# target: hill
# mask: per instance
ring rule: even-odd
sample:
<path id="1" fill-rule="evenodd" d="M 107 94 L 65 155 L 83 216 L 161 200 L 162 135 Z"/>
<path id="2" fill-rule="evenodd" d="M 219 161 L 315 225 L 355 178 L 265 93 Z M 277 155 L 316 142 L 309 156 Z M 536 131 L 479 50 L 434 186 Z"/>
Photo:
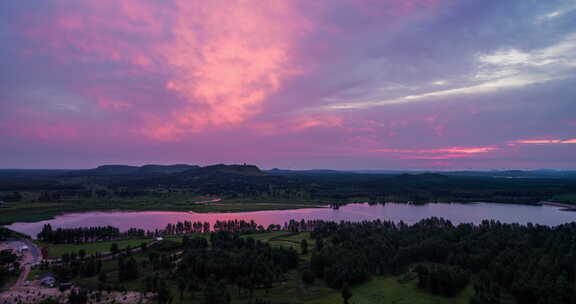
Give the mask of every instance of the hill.
<path id="1" fill-rule="evenodd" d="M 160 165 L 148 164 L 150 165 L 139 166 L 117 165 L 105 165 L 92 169 L 71 171 L 65 175 L 70 176 L 119 176 L 124 175 L 128 176 L 133 175 L 145 175 L 170 174 L 179 173 L 199 168 L 199 166 L 182 164 L 170 165 Z"/>

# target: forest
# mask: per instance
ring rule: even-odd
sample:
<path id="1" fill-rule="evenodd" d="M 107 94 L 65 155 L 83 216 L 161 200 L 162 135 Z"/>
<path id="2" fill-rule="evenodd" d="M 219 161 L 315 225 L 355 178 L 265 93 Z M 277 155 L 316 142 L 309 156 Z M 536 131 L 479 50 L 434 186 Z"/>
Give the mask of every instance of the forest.
<path id="1" fill-rule="evenodd" d="M 455 226 L 443 219 L 429 218 L 411 226 L 380 221 L 357 223 L 320 223 L 311 234 L 316 241 L 316 250 L 312 257 L 310 265 L 316 276 L 322 278 L 332 287 L 339 288 L 345 283 L 356 284 L 364 282 L 371 276 L 379 275 L 415 273 L 420 287 L 447 296 L 453 295 L 466 286 L 466 282 L 472 279 L 475 291 L 471 304 L 496 303 L 574 303 L 576 299 L 575 279 L 576 249 L 576 223 L 567 224 L 552 228 L 547 226 L 533 225 L 504 224 L 492 221 L 484 221 L 481 225 L 462 224 Z"/>
<path id="2" fill-rule="evenodd" d="M 344 204 L 358 202 L 382 203 L 387 202 L 402 202 L 420 204 L 431 202 L 490 202 L 524 204 L 538 204 L 543 201 L 556 201 L 568 204 L 576 204 L 576 175 L 572 171 L 546 172 L 533 171 L 457 172 L 403 172 L 374 173 L 331 171 L 308 171 L 262 170 L 252 165 L 216 165 L 203 167 L 182 165 L 172 166 L 104 166 L 87 170 L 0 170 L 0 223 L 7 224 L 16 221 L 35 221 L 47 219 L 54 215 L 69 212 L 118 209 L 125 210 L 193 210 L 199 212 L 237 211 L 300 208 L 331 204 L 338 206 Z M 206 204 L 194 202 L 215 199 L 222 200 L 218 203 Z M 267 202 L 265 207 L 257 202 Z"/>
<path id="3" fill-rule="evenodd" d="M 400 284 L 415 282 L 415 286 L 425 293 L 448 299 L 459 296 L 472 285 L 473 291 L 469 300 L 471 304 L 516 303 L 576 303 L 576 222 L 555 227 L 535 225 L 504 224 L 493 221 L 484 221 L 479 225 L 465 224 L 455 225 L 441 218 L 430 218 L 411 225 L 378 220 L 358 223 L 313 221 L 292 221 L 284 226 L 286 236 L 292 235 L 298 241 L 294 243 L 261 241 L 259 235 L 269 234 L 252 229 L 234 233 L 231 229 L 198 234 L 185 234 L 179 241 L 169 240 L 148 246 L 144 243 L 140 252 L 124 251 L 112 261 L 100 261 L 97 256 L 74 255 L 63 263 L 54 265 L 42 264 L 43 269 L 52 271 L 61 282 L 73 281 L 91 290 L 131 290 L 154 292 L 158 303 L 186 303 L 191 300 L 200 303 L 298 303 L 297 299 L 278 299 L 275 287 L 299 281 L 304 286 L 324 286 L 340 294 L 344 303 L 355 297 L 352 289 L 380 278 L 396 278 Z"/>

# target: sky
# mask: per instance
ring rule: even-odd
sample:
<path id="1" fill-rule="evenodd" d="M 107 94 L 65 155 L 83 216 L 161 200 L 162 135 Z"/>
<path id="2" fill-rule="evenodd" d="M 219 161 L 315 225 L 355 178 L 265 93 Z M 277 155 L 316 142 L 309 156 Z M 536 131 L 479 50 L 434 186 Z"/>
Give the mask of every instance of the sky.
<path id="1" fill-rule="evenodd" d="M 487 169 L 576 169 L 576 0 L 525 0 L 521 1 L 475 0 L 163 0 L 1 0 L 0 5 L 0 168 L 88 168 L 106 164 L 175 164 L 252 163 L 264 168 L 399 169 L 454 170 Z"/>

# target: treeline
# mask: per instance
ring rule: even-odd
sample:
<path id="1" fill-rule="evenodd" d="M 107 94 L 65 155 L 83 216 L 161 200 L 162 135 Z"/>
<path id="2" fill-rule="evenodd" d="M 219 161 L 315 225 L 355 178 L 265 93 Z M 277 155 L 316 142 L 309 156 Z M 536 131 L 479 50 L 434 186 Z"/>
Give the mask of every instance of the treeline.
<path id="1" fill-rule="evenodd" d="M 17 202 L 22 200 L 23 198 L 22 194 L 20 192 L 14 191 L 15 192 L 5 193 L 0 193 L 0 201 L 11 202 Z"/>
<path id="2" fill-rule="evenodd" d="M 308 232 L 313 231 L 318 225 L 322 225 L 326 222 L 322 220 L 307 220 L 301 219 L 303 220 L 297 221 L 292 219 L 288 222 L 284 223 L 283 228 L 285 230 L 292 232 Z"/>
<path id="3" fill-rule="evenodd" d="M 155 230 L 153 235 L 178 235 L 196 233 L 209 233 L 213 231 L 225 231 L 237 233 L 252 233 L 281 230 L 283 226 L 275 224 L 271 224 L 267 227 L 258 224 L 252 220 L 251 221 L 239 220 L 232 220 L 222 221 L 218 220 L 212 225 L 208 222 L 204 222 L 180 221 L 176 223 L 168 223 L 164 230 Z M 289 223 L 284 224 L 284 229 L 288 231 Z"/>
<path id="4" fill-rule="evenodd" d="M 239 233 L 247 233 L 260 231 L 264 231 L 264 227 L 256 224 L 253 220 L 249 222 L 242 220 L 230 220 L 226 221 L 216 221 L 214 225 L 214 231 L 223 231 Z"/>
<path id="5" fill-rule="evenodd" d="M 203 222 L 181 221 L 167 224 L 165 228 L 152 231 L 134 228 L 130 228 L 127 232 L 120 232 L 119 228 L 111 226 L 83 227 L 77 228 L 61 228 L 53 229 L 50 224 L 44 225 L 42 230 L 37 235 L 38 240 L 55 244 L 78 244 L 102 241 L 118 240 L 132 238 L 151 238 L 163 235 L 177 235 L 197 233 L 208 233 L 212 231 L 225 231 L 237 233 L 251 233 L 280 230 L 281 226 L 272 224 L 265 228 L 253 221 L 236 220 L 220 221 L 216 221 L 213 226 L 208 222 Z M 2 236 L 5 232 L 4 228 L 0 228 L 0 240 Z"/>
<path id="6" fill-rule="evenodd" d="M 125 186 L 115 190 L 113 186 L 108 189 L 102 189 L 94 190 L 90 189 L 80 190 L 64 190 L 42 191 L 37 194 L 36 199 L 37 202 L 56 202 L 64 200 L 77 199 L 102 199 L 119 198 L 124 199 L 142 197 L 162 197 L 166 196 L 166 191 L 143 189 L 135 188 L 137 189 L 127 189 Z"/>
<path id="7" fill-rule="evenodd" d="M 209 222 L 200 222 L 184 221 L 182 222 L 180 221 L 175 224 L 169 223 L 164 230 L 164 234 L 170 235 L 174 235 L 194 233 L 209 233 L 211 230 L 211 226 Z"/>
<path id="8" fill-rule="evenodd" d="M 534 204 L 558 195 L 574 195 L 576 191 L 576 180 L 573 175 L 560 176 L 555 178 L 545 175 L 533 175 L 528 178 L 509 178 L 495 177 L 483 174 L 476 176 L 447 175 L 434 173 L 412 174 L 365 174 L 341 172 L 334 174 L 307 174 L 295 172 L 286 175 L 239 173 L 233 174 L 217 170 L 210 171 L 194 171 L 170 174 L 134 175 L 73 176 L 65 174 L 55 174 L 34 176 L 42 172 L 28 174 L 24 177 L 14 178 L 20 174 L 16 172 L 0 174 L 0 200 L 8 201 L 53 202 L 75 203 L 85 201 L 113 201 L 132 200 L 138 198 L 155 198 L 159 200 L 169 201 L 171 197 L 192 197 L 205 195 L 231 199 L 299 201 L 325 201 L 342 203 L 333 203 L 332 207 L 337 208 L 346 203 L 358 201 L 360 199 L 372 202 L 400 202 L 420 204 L 431 202 L 475 202 L 480 201 L 506 203 Z M 17 191 L 27 191 L 21 194 Z"/>
<path id="9" fill-rule="evenodd" d="M 469 278 L 473 281 L 476 292 L 472 300 L 473 304 L 504 303 L 511 299 L 517 303 L 576 303 L 576 297 L 576 223 L 562 225 L 554 228 L 537 225 L 504 224 L 493 221 L 484 221 L 480 225 L 462 224 L 455 226 L 443 219 L 431 218 L 410 226 L 405 224 L 382 221 L 355 223 L 341 223 L 325 222 L 317 223 L 311 235 L 315 240 L 315 249 L 312 254 L 310 268 L 316 277 L 324 279 L 329 286 L 340 289 L 346 283 L 353 284 L 365 282 L 372 275 L 415 273 L 420 287 L 437 294 L 454 295 L 467 285 Z"/>
<path id="10" fill-rule="evenodd" d="M 41 232 L 37 234 L 38 240 L 49 243 L 58 244 L 78 244 L 101 241 L 108 241 L 129 238 L 141 238 L 146 236 L 146 230 L 140 229 L 132 228 L 125 232 L 121 232 L 118 228 L 110 226 L 84 227 L 76 228 L 59 228 L 54 230 L 50 224 L 45 224 Z"/>

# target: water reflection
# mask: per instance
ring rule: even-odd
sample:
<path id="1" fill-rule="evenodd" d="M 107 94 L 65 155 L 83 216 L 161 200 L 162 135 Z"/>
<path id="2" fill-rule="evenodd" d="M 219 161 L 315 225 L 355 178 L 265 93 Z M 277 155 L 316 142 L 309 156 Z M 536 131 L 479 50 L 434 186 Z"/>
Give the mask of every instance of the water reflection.
<path id="1" fill-rule="evenodd" d="M 479 223 L 484 219 L 492 219 L 507 223 L 532 223 L 552 226 L 569 222 L 576 221 L 576 212 L 565 212 L 555 207 L 545 206 L 536 206 L 514 205 L 487 203 L 465 204 L 437 204 L 413 205 L 389 203 L 385 205 L 351 204 L 336 210 L 328 208 L 319 208 L 288 210 L 229 213 L 166 212 L 162 211 L 127 212 L 98 212 L 76 213 L 59 216 L 51 220 L 32 223 L 15 223 L 7 227 L 35 237 L 41 230 L 44 224 L 50 224 L 55 228 L 61 227 L 66 228 L 109 225 L 117 227 L 124 231 L 130 228 L 140 228 L 148 230 L 163 229 L 169 223 L 175 223 L 179 221 L 195 221 L 208 222 L 212 225 L 218 220 L 253 220 L 257 223 L 266 227 L 270 224 L 283 224 L 291 219 L 302 220 L 357 221 L 381 219 L 382 220 L 403 221 L 410 224 L 429 217 L 442 217 L 456 223 Z"/>

